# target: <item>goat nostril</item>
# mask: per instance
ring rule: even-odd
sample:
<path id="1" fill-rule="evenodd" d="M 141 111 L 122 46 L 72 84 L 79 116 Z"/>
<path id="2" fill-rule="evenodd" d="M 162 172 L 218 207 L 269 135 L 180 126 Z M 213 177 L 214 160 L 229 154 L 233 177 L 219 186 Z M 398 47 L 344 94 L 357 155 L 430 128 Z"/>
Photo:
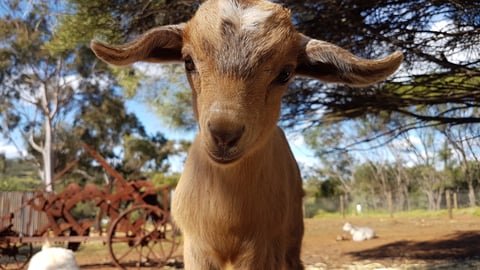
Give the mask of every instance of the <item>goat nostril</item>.
<path id="1" fill-rule="evenodd" d="M 213 139 L 215 143 L 218 147 L 226 148 L 230 148 L 235 146 L 238 142 L 243 134 L 245 129 L 243 126 L 239 128 L 223 127 L 218 127 L 209 123 L 208 124 L 208 128 Z"/>

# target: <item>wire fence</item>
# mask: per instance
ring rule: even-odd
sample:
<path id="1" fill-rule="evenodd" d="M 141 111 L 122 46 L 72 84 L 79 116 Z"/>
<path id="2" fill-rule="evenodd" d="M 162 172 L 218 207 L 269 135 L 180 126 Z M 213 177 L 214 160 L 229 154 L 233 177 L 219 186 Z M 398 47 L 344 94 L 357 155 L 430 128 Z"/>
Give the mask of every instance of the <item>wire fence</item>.
<path id="1" fill-rule="evenodd" d="M 328 197 L 305 197 L 304 204 L 305 217 L 309 218 L 328 213 L 349 214 L 388 213 L 393 214 L 399 212 L 405 212 L 421 210 L 431 211 L 452 210 L 480 206 L 480 193 L 478 192 L 472 194 L 467 190 L 443 190 L 432 194 L 412 193 L 407 196 L 395 196 L 392 194 L 364 195 L 360 194 L 344 195 Z"/>

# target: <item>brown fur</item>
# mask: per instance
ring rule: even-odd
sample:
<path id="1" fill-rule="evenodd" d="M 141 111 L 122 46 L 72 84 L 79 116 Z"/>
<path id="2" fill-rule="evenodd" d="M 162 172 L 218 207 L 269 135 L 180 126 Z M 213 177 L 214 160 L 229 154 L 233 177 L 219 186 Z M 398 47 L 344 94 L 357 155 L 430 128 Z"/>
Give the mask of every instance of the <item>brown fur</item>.
<path id="1" fill-rule="evenodd" d="M 287 270 L 304 269 L 300 260 L 301 241 L 303 234 L 302 199 L 303 193 L 300 173 L 282 130 L 276 126 L 280 112 L 281 99 L 287 87 L 290 74 L 308 76 L 333 82 L 339 82 L 354 85 L 367 85 L 380 81 L 396 70 L 402 60 L 402 54 L 397 52 L 381 60 L 368 60 L 359 58 L 332 44 L 307 37 L 295 31 L 289 18 L 291 13 L 279 5 L 262 0 L 209 0 L 202 5 L 192 19 L 185 24 L 159 27 L 148 32 L 132 42 L 119 46 L 111 46 L 92 40 L 92 48 L 98 57 L 111 64 L 126 65 L 137 61 L 160 62 L 185 59 L 187 74 L 191 86 L 194 112 L 199 125 L 199 131 L 192 145 L 173 200 L 172 211 L 175 220 L 184 234 L 185 269 L 224 269 L 229 266 L 234 269 Z"/>

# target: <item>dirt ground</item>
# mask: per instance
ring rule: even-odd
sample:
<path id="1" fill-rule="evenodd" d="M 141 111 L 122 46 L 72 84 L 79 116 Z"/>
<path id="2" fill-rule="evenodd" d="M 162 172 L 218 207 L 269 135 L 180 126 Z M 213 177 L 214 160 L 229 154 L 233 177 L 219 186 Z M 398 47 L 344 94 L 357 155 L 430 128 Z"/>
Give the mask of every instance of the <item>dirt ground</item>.
<path id="1" fill-rule="evenodd" d="M 420 264 L 429 269 L 429 265 L 464 264 L 468 261 L 475 260 L 480 261 L 480 217 L 473 217 L 469 215 L 455 216 L 451 220 L 447 217 L 423 218 L 369 218 L 355 217 L 343 219 L 342 218 L 310 219 L 305 220 L 305 233 L 302 257 L 305 265 L 321 265 L 328 269 L 348 268 L 348 266 L 357 262 L 367 263 L 372 262 L 380 264 L 386 267 L 395 267 Z M 378 237 L 369 241 L 359 242 L 352 242 L 346 233 L 342 231 L 342 225 L 347 221 L 359 226 L 368 226 L 374 229 Z M 78 254 L 81 265 L 88 269 L 105 270 L 115 269 L 106 267 L 89 265 L 93 262 L 98 262 L 94 256 L 84 259 Z"/>
<path id="2" fill-rule="evenodd" d="M 386 268 L 405 269 L 480 269 L 480 218 L 469 215 L 458 215 L 451 219 L 446 217 L 410 218 L 383 218 L 365 217 L 310 219 L 305 220 L 305 234 L 303 245 L 302 258 L 306 266 L 311 266 L 311 269 L 367 269 L 355 265 L 374 265 L 370 269 Z M 98 244 L 95 246 L 85 245 L 75 254 L 81 269 L 108 270 L 117 269 L 112 266 L 106 246 Z M 368 226 L 374 229 L 378 237 L 374 239 L 362 242 L 354 242 L 349 239 L 349 235 L 342 231 L 342 226 L 347 221 L 358 226 Z M 181 254 L 179 253 L 176 260 L 181 260 Z"/>
<path id="3" fill-rule="evenodd" d="M 328 269 L 342 268 L 354 262 L 364 261 L 377 263 L 387 267 L 396 267 L 417 264 L 422 265 L 421 269 L 435 269 L 434 265 L 464 265 L 474 263 L 476 267 L 470 269 L 480 269 L 480 217 L 466 216 L 455 216 L 451 221 L 448 217 L 426 218 L 363 218 L 359 217 L 343 219 L 317 219 L 305 221 L 306 229 L 303 248 L 303 260 L 306 265 L 320 263 Z M 349 239 L 337 241 L 338 236 L 348 236 L 340 230 L 346 220 L 355 225 L 362 226 L 368 226 L 374 229 L 378 238 L 362 242 L 354 242 Z M 444 268 L 448 269 L 459 269 L 457 268 Z"/>

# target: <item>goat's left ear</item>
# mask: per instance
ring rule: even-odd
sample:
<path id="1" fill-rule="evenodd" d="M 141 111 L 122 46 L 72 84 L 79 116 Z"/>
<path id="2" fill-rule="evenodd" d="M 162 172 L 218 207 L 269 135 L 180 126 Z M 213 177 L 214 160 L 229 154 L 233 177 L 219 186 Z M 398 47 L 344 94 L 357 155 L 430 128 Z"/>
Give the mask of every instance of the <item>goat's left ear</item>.
<path id="1" fill-rule="evenodd" d="M 298 58 L 298 65 L 295 73 L 300 76 L 306 76 L 322 80 L 328 82 L 342 83 L 354 86 L 365 86 L 373 84 L 384 79 L 397 70 L 403 59 L 403 54 L 398 51 L 382 59 L 370 60 L 357 57 L 345 50 L 333 44 L 323 41 L 312 39 L 299 33 L 302 48 Z"/>
<path id="2" fill-rule="evenodd" d="M 157 62 L 172 62 L 181 61 L 182 57 L 181 52 L 183 41 L 182 35 L 183 35 L 184 24 L 178 24 L 158 27 L 147 31 L 136 39 L 123 45 L 109 45 L 92 39 L 91 48 L 97 57 L 110 64 L 120 66 L 128 65 L 138 61 L 159 63 Z"/>

